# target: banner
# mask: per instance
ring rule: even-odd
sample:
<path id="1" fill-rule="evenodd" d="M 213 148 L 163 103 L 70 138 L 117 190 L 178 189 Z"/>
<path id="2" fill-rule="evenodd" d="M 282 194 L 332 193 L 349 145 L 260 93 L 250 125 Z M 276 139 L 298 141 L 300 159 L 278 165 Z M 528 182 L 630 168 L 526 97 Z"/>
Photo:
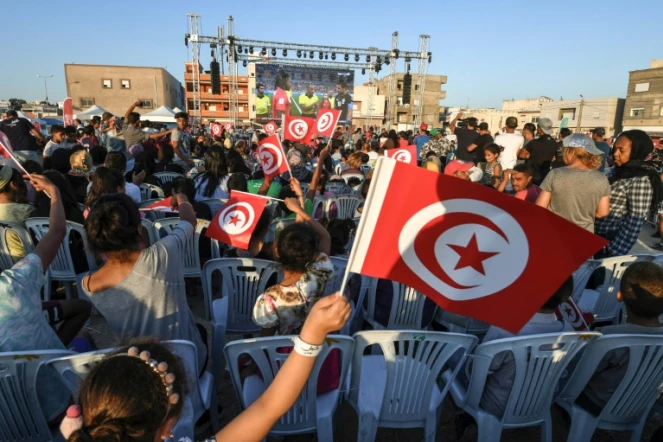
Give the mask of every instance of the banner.
<path id="1" fill-rule="evenodd" d="M 409 166 L 391 159 L 379 158 L 347 268 L 349 272 L 397 281 L 421 292 L 445 310 L 484 321 L 515 333 L 519 331 L 562 284 L 582 263 L 607 244 L 606 240 L 585 230 L 545 209 L 461 179 Z"/>
<path id="2" fill-rule="evenodd" d="M 73 119 L 73 105 L 71 97 L 67 97 L 64 101 L 63 106 L 63 118 L 65 127 L 74 125 Z"/>

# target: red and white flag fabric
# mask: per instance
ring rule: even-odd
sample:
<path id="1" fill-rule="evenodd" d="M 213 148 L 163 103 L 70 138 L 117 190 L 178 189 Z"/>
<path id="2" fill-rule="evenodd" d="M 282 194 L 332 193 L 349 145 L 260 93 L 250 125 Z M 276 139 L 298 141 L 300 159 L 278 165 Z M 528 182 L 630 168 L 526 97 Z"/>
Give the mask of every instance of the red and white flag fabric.
<path id="1" fill-rule="evenodd" d="M 417 165 L 416 157 L 417 151 L 416 145 L 410 145 L 410 146 L 394 149 L 389 149 L 385 150 L 385 155 L 387 158 L 391 158 L 404 163 Z"/>
<path id="2" fill-rule="evenodd" d="M 223 126 L 219 123 L 211 122 L 210 125 L 210 130 L 211 134 L 215 137 L 219 137 L 222 135 L 223 131 Z"/>
<path id="3" fill-rule="evenodd" d="M 139 209 L 142 211 L 159 211 L 164 212 L 177 213 L 178 211 L 172 208 L 172 196 L 167 198 L 163 199 L 152 204 L 144 208 Z"/>
<path id="4" fill-rule="evenodd" d="M 0 131 L 0 155 L 4 158 L 8 158 L 13 157 L 13 149 L 10 141 L 6 134 L 4 132 Z"/>
<path id="5" fill-rule="evenodd" d="M 213 219 L 210 223 L 210 227 L 207 229 L 206 236 L 217 240 L 226 244 L 245 250 L 249 249 L 249 243 L 254 230 L 266 206 L 268 199 L 264 197 L 243 192 L 232 191 L 228 200 Z"/>
<path id="6" fill-rule="evenodd" d="M 230 130 L 232 127 L 233 126 L 232 123 L 226 123 L 224 126 L 224 127 L 226 130 Z"/>
<path id="7" fill-rule="evenodd" d="M 341 111 L 333 109 L 321 109 L 318 113 L 313 126 L 313 134 L 328 137 L 332 136 L 337 125 L 339 120 Z"/>
<path id="8" fill-rule="evenodd" d="M 279 139 L 277 135 L 271 135 L 260 142 L 258 146 L 258 156 L 260 160 L 265 177 L 272 177 L 289 171 L 289 167 L 287 161 L 286 156 Z"/>
<path id="9" fill-rule="evenodd" d="M 65 127 L 74 125 L 73 118 L 73 102 L 71 97 L 67 97 L 63 103 L 63 118 Z"/>
<path id="10" fill-rule="evenodd" d="M 278 129 L 278 128 L 277 124 L 273 121 L 271 121 L 263 125 L 263 129 L 267 135 L 274 135 Z"/>
<path id="11" fill-rule="evenodd" d="M 314 118 L 287 116 L 286 114 L 285 118 L 285 122 L 283 131 L 284 135 L 284 139 L 296 142 L 307 143 L 311 137 L 311 132 L 315 122 Z"/>
<path id="12" fill-rule="evenodd" d="M 467 181 L 403 164 L 392 159 L 379 158 L 348 265 L 348 271 L 399 282 L 418 290 L 434 301 L 443 309 L 487 322 L 516 333 L 583 262 L 607 244 L 605 240 L 542 208 Z"/>
<path id="13" fill-rule="evenodd" d="M 564 320 L 569 324 L 577 331 L 589 331 L 591 326 L 595 320 L 594 315 L 590 312 L 585 312 L 580 309 L 573 299 L 570 299 L 559 305 L 555 312 L 557 317 Z"/>

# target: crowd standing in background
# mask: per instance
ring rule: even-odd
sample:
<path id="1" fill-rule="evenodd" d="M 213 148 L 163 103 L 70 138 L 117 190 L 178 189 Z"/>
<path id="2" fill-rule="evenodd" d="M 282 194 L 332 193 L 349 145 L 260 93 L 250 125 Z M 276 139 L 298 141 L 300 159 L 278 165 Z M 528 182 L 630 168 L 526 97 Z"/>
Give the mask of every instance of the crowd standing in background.
<path id="1" fill-rule="evenodd" d="M 142 441 L 167 439 L 181 413 L 186 391 L 181 363 L 160 341 L 179 339 L 194 343 L 200 371 L 206 368 L 211 338 L 190 309 L 191 291 L 184 270 L 184 259 L 200 220 L 210 221 L 219 208 L 210 207 L 208 200 L 227 200 L 235 190 L 280 199 L 275 213 L 263 212 L 247 249 L 224 248 L 224 256 L 273 260 L 284 270 L 258 297 L 250 316 L 263 335 L 299 335 L 292 354 L 262 396 L 209 441 L 261 440 L 300 395 L 327 334 L 340 330 L 350 318 L 351 307 L 345 296 L 324 294 L 328 281 L 335 276 L 331 257 L 347 257 L 358 226 L 351 220 L 323 219 L 316 204 L 343 188 L 366 199 L 377 160 L 391 150 L 416 146 L 415 165 L 433 173 L 446 174 L 538 206 L 610 241 L 595 258 L 628 255 L 647 221 L 656 222 L 662 206 L 661 155 L 648 134 L 634 129 L 607 139 L 605 128 L 597 127 L 589 134 L 573 133 L 565 127 L 555 134 L 552 120 L 544 118 L 519 130 L 517 117 L 508 117 L 502 129 L 459 114 L 446 127 L 430 128 L 425 124 L 409 132 L 377 127 L 339 127 L 331 140 L 314 137 L 302 143 L 283 142 L 290 171 L 277 177 L 266 176 L 256 150 L 266 134 L 251 126 L 236 126 L 214 137 L 203 124 L 180 112 L 172 129 L 142 120 L 135 102 L 120 119 L 109 113 L 66 127 L 52 125 L 48 139 L 12 110 L 0 124 L 18 159 L 32 176 L 24 175 L 5 159 L 0 171 L 0 222 L 24 227 L 30 218 L 48 218 L 48 232 L 30 252 L 14 233 L 4 241 L 13 264 L 0 275 L 0 352 L 70 349 L 82 353 L 97 348 L 84 326 L 94 307 L 120 341 L 144 339 L 122 347 L 93 368 L 81 387 L 77 425 L 66 410 L 73 399 L 52 370 L 39 375 L 39 402 L 48 423 L 56 428 L 67 414 L 63 431 L 68 441 L 104 440 Z M 606 334 L 663 334 L 663 269 L 650 262 L 632 264 L 623 275 L 617 298 L 626 305 L 627 318 L 623 324 L 596 329 Z M 603 360 L 580 399 L 590 413 L 600 414 L 625 369 L 623 352 Z M 68 248 L 81 279 L 80 298 L 63 298 L 56 282 L 44 302 L 40 298 L 48 268 L 60 247 Z M 501 417 L 510 393 L 514 362 L 512 355 L 495 359 L 481 401 L 485 411 Z M 518 334 L 562 333 L 572 327 L 554 312 L 573 292 L 572 275 Z M 168 235 L 150 243 L 143 230 L 142 203 L 162 196 L 180 221 Z M 379 280 L 376 298 L 378 323 L 388 322 L 393 292 L 391 281 Z M 329 358 L 322 367 L 318 393 L 338 388 L 338 359 Z M 311 88 L 298 99 L 305 115 L 323 107 Z M 484 342 L 515 336 L 493 325 L 484 337 Z M 66 234 L 68 222 L 84 226 L 87 251 L 80 236 Z M 431 322 L 437 305 L 427 300 L 422 327 Z M 274 220 L 288 224 L 277 233 L 270 230 Z M 351 279 L 348 291 L 357 293 L 362 282 Z M 347 95 L 347 86 L 340 84 L 335 102 Z M 201 245 L 201 261 L 209 260 L 212 252 Z M 85 252 L 95 255 L 97 268 L 90 268 Z M 123 384 L 131 377 L 137 378 L 130 390 Z M 268 105 L 258 104 L 259 113 L 267 114 Z M 164 171 L 178 176 L 165 180 Z M 336 213 L 341 209 L 333 206 L 326 214 Z M 265 88 L 259 85 L 259 101 Z"/>

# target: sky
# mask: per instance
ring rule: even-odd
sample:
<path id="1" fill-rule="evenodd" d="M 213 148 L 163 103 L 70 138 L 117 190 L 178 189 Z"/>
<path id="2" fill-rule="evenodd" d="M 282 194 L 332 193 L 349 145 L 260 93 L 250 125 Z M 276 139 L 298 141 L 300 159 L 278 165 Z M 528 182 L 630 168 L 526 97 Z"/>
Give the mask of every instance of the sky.
<path id="1" fill-rule="evenodd" d="M 62 101 L 66 93 L 63 64 L 67 63 L 154 66 L 163 66 L 182 82 L 185 61 L 191 56 L 184 44 L 184 35 L 188 30 L 187 12 L 201 14 L 203 35 L 216 35 L 216 26 L 225 25 L 229 14 L 235 18 L 235 33 L 239 38 L 298 43 L 389 49 L 393 30 L 400 33 L 400 50 L 418 50 L 419 34 L 431 35 L 430 50 L 433 54 L 427 73 L 448 76 L 447 97 L 441 104 L 448 106 L 499 107 L 504 99 L 534 98 L 543 95 L 556 99 L 572 99 L 616 96 L 625 98 L 629 71 L 648 68 L 651 59 L 663 59 L 659 20 L 663 13 L 663 0 L 558 0 L 554 2 L 536 2 L 520 0 L 475 0 L 471 2 L 436 0 L 411 0 L 404 2 L 393 0 L 345 0 L 306 2 L 254 0 L 250 2 L 229 1 L 116 0 L 112 2 L 56 2 L 49 0 L 35 0 L 23 2 L 2 2 L 4 44 L 0 66 L 0 98 L 44 99 L 44 83 L 36 74 L 53 74 L 49 82 L 49 101 Z M 201 50 L 203 66 L 209 69 L 209 48 Z M 358 81 L 367 80 L 358 72 Z M 405 70 L 401 60 L 398 71 Z"/>

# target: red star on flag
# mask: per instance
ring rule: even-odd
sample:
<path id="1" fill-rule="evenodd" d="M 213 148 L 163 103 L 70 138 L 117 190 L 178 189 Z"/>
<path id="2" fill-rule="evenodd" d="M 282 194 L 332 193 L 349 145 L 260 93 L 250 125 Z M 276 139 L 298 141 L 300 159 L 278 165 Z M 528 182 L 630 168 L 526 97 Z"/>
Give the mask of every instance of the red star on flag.
<path id="1" fill-rule="evenodd" d="M 460 256 L 460 258 L 455 268 L 457 270 L 468 267 L 472 268 L 485 276 L 485 271 L 483 265 L 483 261 L 500 253 L 497 252 L 483 252 L 479 250 L 476 235 L 475 233 L 466 246 L 448 244 L 449 247 Z"/>
<path id="2" fill-rule="evenodd" d="M 231 224 L 235 225 L 240 221 L 240 217 L 236 214 L 232 216 L 229 222 L 229 224 Z"/>

